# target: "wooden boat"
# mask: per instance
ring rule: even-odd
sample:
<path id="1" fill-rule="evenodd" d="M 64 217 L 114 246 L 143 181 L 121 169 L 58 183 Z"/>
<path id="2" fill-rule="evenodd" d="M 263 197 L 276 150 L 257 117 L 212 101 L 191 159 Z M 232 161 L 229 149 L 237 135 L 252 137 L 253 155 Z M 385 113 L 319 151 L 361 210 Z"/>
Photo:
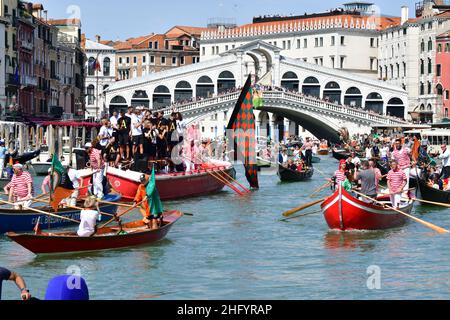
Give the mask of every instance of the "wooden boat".
<path id="1" fill-rule="evenodd" d="M 284 167 L 280 165 L 278 171 L 278 175 L 283 182 L 298 182 L 305 181 L 311 179 L 314 173 L 314 169 L 312 168 L 311 168 L 306 171 L 298 172 L 300 171 L 294 171 L 290 169 Z"/>
<path id="2" fill-rule="evenodd" d="M 204 168 L 190 173 L 181 172 L 183 173 L 156 174 L 156 183 L 160 196 L 161 200 L 165 201 L 200 196 L 208 194 L 220 192 L 225 187 L 224 183 L 207 171 L 215 172 L 215 176 L 219 173 L 229 181 L 232 181 L 221 172 L 222 171 L 234 179 L 236 176 L 236 172 L 233 166 L 229 163 L 219 167 Z M 136 195 L 140 182 L 141 173 L 128 170 L 125 171 L 109 167 L 107 171 L 107 178 L 112 188 L 117 192 L 121 194 L 124 201 L 133 201 Z"/>
<path id="3" fill-rule="evenodd" d="M 33 230 L 39 218 L 40 218 L 40 226 L 42 230 L 65 227 L 75 224 L 63 219 L 51 217 L 44 214 L 40 214 L 30 210 L 16 210 L 9 208 L 0 207 L 0 234 L 13 231 L 14 232 L 25 232 Z M 55 213 L 53 209 L 49 207 L 37 207 L 35 208 L 46 212 L 53 213 L 68 218 L 79 220 L 80 216 L 80 210 L 68 209 L 61 209 Z M 99 206 L 101 211 L 110 214 L 115 214 L 117 211 L 118 205 L 102 204 Z M 107 195 L 104 200 L 110 202 L 117 202 L 122 198 L 117 195 Z M 112 218 L 102 214 L 102 220 L 108 220 Z M 82 207 L 84 203 L 80 203 L 76 206 Z"/>
<path id="4" fill-rule="evenodd" d="M 326 156 L 329 155 L 329 151 L 328 148 L 326 149 L 319 149 L 318 151 L 318 155 L 322 156 Z"/>
<path id="5" fill-rule="evenodd" d="M 105 250 L 132 247 L 150 244 L 161 240 L 165 237 L 171 228 L 183 215 L 181 212 L 174 211 L 164 213 L 163 226 L 156 230 L 151 230 L 141 221 L 136 221 L 122 225 L 123 234 L 119 234 L 120 230 L 119 227 L 112 227 L 100 228 L 94 236 L 90 237 L 78 237 L 75 232 L 71 232 L 32 234 L 19 234 L 12 232 L 6 234 L 12 240 L 35 254 L 45 254 L 70 253 Z"/>
<path id="6" fill-rule="evenodd" d="M 418 182 L 422 199 L 428 201 L 440 203 L 449 204 L 450 202 L 450 191 L 442 191 L 431 187 L 423 180 L 419 180 Z"/>
<path id="7" fill-rule="evenodd" d="M 13 163 L 17 163 L 18 162 L 23 165 L 32 160 L 36 158 L 40 155 L 41 151 L 40 149 L 32 152 L 25 153 L 21 155 L 18 155 L 17 151 L 12 154 L 6 154 L 5 159 L 5 163 L 8 164 L 12 156 L 13 162 Z"/>
<path id="8" fill-rule="evenodd" d="M 333 157 L 337 160 L 339 161 L 342 160 L 347 160 L 351 154 L 344 150 L 333 149 L 332 152 Z"/>
<path id="9" fill-rule="evenodd" d="M 337 191 L 322 204 L 322 208 L 325 219 L 330 229 L 334 229 L 343 231 L 360 230 L 381 230 L 395 228 L 405 225 L 408 219 L 407 217 L 395 211 L 383 208 L 382 206 L 366 203 L 354 197 L 342 188 Z M 413 200 L 407 202 L 403 202 L 400 210 L 406 213 L 410 214 L 413 207 Z M 390 205 L 390 201 L 386 201 L 386 205 Z"/>

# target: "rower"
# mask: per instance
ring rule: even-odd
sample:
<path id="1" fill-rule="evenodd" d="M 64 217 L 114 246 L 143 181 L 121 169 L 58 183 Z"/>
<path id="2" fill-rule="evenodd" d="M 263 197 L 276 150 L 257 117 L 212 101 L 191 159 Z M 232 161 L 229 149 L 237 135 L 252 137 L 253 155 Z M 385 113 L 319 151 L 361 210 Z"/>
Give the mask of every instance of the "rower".
<path id="1" fill-rule="evenodd" d="M 135 207 L 138 203 L 142 202 L 141 207 L 140 205 L 140 210 L 144 218 L 143 219 L 144 224 L 148 225 L 151 230 L 155 230 L 158 229 L 158 222 L 162 217 L 162 215 L 155 215 L 151 213 L 150 207 L 148 201 L 142 201 L 147 198 L 147 193 L 146 189 L 149 182 L 149 180 L 145 175 L 141 175 L 140 180 L 141 183 L 139 187 L 136 195 L 134 201 Z"/>
<path id="2" fill-rule="evenodd" d="M 13 166 L 14 174 L 12 179 L 10 183 L 4 187 L 5 194 L 9 196 L 9 202 L 13 202 L 15 203 L 14 207 L 16 210 L 20 210 L 24 208 L 28 208 L 32 205 L 33 191 L 33 182 L 30 173 L 23 170 L 23 165 L 18 163 Z"/>
<path id="3" fill-rule="evenodd" d="M 80 212 L 80 218 L 81 222 L 78 229 L 77 234 L 80 237 L 90 237 L 94 235 L 97 231 L 97 227 L 96 225 L 98 220 L 100 216 L 100 210 L 98 206 L 98 203 L 95 197 L 88 197 L 85 201 L 84 205 L 85 209 Z M 96 208 L 98 210 L 93 210 Z"/>
<path id="4" fill-rule="evenodd" d="M 347 166 L 346 160 L 341 160 L 339 164 L 339 168 L 335 173 L 332 179 L 329 179 L 330 182 L 334 183 L 335 186 L 341 186 L 342 184 L 346 179 L 346 172 L 348 172 L 346 168 Z"/>
<path id="5" fill-rule="evenodd" d="M 361 193 L 367 196 L 368 198 L 363 198 L 361 200 L 367 203 L 371 201 L 367 199 L 369 198 L 375 199 L 377 198 L 377 185 L 378 180 L 377 175 L 374 169 L 370 167 L 369 162 L 364 160 L 361 164 L 361 171 L 357 169 L 354 176 L 355 181 L 361 181 Z"/>
<path id="6" fill-rule="evenodd" d="M 393 160 L 391 163 L 391 170 L 388 174 L 387 178 L 389 191 L 390 196 L 392 205 L 395 208 L 399 208 L 400 206 L 402 195 L 405 185 L 407 185 L 407 179 L 406 175 L 404 171 L 400 169 L 397 161 Z"/>
<path id="7" fill-rule="evenodd" d="M 62 181 L 62 186 L 66 188 L 66 189 L 73 190 L 73 192 L 69 198 L 65 199 L 64 199 L 62 203 L 72 207 L 75 207 L 77 204 L 77 200 L 79 196 L 80 176 L 79 172 L 76 170 L 70 167 L 70 165 L 64 165 L 65 170 L 66 168 L 67 176 L 65 179 L 67 181 Z M 63 184 L 63 182 L 66 182 L 66 185 Z M 63 180 L 62 177 L 61 180 Z"/>

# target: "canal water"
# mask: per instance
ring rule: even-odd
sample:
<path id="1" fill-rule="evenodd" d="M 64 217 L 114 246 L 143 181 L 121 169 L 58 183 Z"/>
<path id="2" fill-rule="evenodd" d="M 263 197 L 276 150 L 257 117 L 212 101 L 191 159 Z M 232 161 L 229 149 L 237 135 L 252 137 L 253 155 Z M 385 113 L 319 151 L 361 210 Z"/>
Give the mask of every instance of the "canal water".
<path id="1" fill-rule="evenodd" d="M 324 183 L 324 176 L 331 176 L 337 168 L 337 161 L 328 156 L 323 158 L 311 182 L 287 184 L 280 183 L 276 173 L 266 173 L 260 177 L 260 190 L 242 199 L 230 190 L 212 196 L 165 203 L 166 209 L 178 209 L 195 215 L 185 217 L 173 227 L 166 240 L 152 246 L 93 253 L 37 257 L 4 237 L 0 237 L 0 265 L 14 270 L 23 275 L 33 295 L 44 299 L 47 283 L 52 277 L 77 269 L 87 281 L 92 299 L 303 299 L 450 299 L 450 236 L 437 234 L 418 223 L 412 222 L 402 228 L 385 232 L 338 233 L 329 231 L 322 215 L 318 213 L 285 222 L 279 222 L 282 212 L 314 200 L 309 195 Z M 450 228 L 450 210 L 416 205 L 414 215 L 445 228 Z M 19 292 L 11 283 L 3 284 L 3 299 L 18 299 Z M 246 184 L 242 168 L 238 166 L 238 179 Z M 319 197 L 330 195 L 330 190 L 323 190 Z M 307 209 L 304 213 L 315 212 L 319 207 Z M 141 218 L 137 212 L 129 218 Z"/>

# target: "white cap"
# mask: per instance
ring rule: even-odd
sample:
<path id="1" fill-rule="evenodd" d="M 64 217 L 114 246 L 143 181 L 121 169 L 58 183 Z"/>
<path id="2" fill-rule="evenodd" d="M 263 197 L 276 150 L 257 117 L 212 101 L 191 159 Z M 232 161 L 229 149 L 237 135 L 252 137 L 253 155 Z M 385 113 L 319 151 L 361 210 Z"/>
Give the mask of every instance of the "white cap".
<path id="1" fill-rule="evenodd" d="M 19 163 L 15 164 L 14 163 L 13 168 L 23 169 L 23 165 Z"/>
<path id="2" fill-rule="evenodd" d="M 91 148 L 92 147 L 92 143 L 86 143 L 85 146 L 85 148 Z"/>

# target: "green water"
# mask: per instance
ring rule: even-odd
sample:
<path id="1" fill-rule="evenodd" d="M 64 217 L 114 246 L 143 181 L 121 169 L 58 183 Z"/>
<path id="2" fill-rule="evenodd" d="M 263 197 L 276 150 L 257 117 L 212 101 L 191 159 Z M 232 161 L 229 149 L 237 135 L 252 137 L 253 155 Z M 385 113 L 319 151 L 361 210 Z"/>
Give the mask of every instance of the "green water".
<path id="1" fill-rule="evenodd" d="M 260 190 L 243 199 L 228 190 L 213 196 L 165 203 L 166 209 L 177 209 L 194 214 L 194 218 L 186 216 L 173 227 L 166 240 L 152 246 L 84 254 L 37 257 L 4 237 L 0 238 L 0 265 L 17 271 L 24 276 L 32 294 L 43 299 L 48 281 L 56 275 L 65 274 L 69 267 L 76 266 L 87 281 L 92 299 L 450 299 L 450 264 L 449 235 L 439 235 L 419 224 L 412 222 L 402 228 L 385 232 L 368 232 L 344 233 L 330 232 L 320 213 L 284 222 L 279 221 L 282 211 L 313 201 L 308 195 L 324 183 L 324 177 L 317 171 L 314 180 L 305 183 L 281 184 L 276 174 L 260 176 Z M 414 215 L 445 228 L 450 228 L 450 210 L 419 206 L 414 209 Z M 337 169 L 337 161 L 327 156 L 315 167 L 328 177 Z M 380 272 L 380 289 L 368 289 L 368 270 L 375 266 Z M 18 292 L 14 285 L 3 283 L 3 299 L 18 299 Z M 244 183 L 243 170 L 238 167 L 238 179 Z M 318 196 L 325 197 L 331 190 L 325 190 Z M 316 206 L 304 212 L 316 211 Z M 141 218 L 136 212 L 131 218 Z"/>

